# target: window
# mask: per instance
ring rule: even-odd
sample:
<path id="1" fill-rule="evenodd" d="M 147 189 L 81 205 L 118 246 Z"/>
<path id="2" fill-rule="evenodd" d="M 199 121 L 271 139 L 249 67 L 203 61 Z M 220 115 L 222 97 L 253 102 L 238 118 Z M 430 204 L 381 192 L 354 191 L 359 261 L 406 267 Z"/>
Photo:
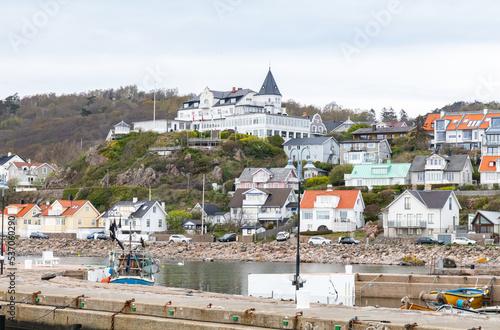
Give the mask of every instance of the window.
<path id="1" fill-rule="evenodd" d="M 472 130 L 464 130 L 463 133 L 463 139 L 466 140 L 471 140 L 472 138 Z"/>
<path id="2" fill-rule="evenodd" d="M 437 141 L 443 142 L 441 141 L 446 141 L 446 132 L 438 132 L 437 135 Z"/>
<path id="3" fill-rule="evenodd" d="M 307 227 L 308 230 L 311 230 L 313 228 L 312 225 L 313 224 L 308 224 Z"/>
<path id="4" fill-rule="evenodd" d="M 96 220 L 94 219 L 92 219 L 91 224 L 91 226 L 95 226 L 96 224 Z"/>
<path id="5" fill-rule="evenodd" d="M 357 182 L 357 186 L 362 186 L 363 184 L 363 180 L 359 180 L 358 178 Z"/>
<path id="6" fill-rule="evenodd" d="M 419 222 L 423 221 L 423 214 L 417 214 L 416 217 L 417 222 Z"/>
<path id="7" fill-rule="evenodd" d="M 83 222 L 81 218 L 79 218 L 78 221 L 78 225 L 81 226 Z"/>
<path id="8" fill-rule="evenodd" d="M 449 210 L 452 210 L 452 200 L 450 197 L 449 202 Z"/>
<path id="9" fill-rule="evenodd" d="M 148 218 L 146 222 L 146 227 L 150 227 L 150 221 Z"/>
<path id="10" fill-rule="evenodd" d="M 90 211 L 90 207 L 88 206 L 86 206 L 85 212 L 89 213 L 88 212 Z"/>
<path id="11" fill-rule="evenodd" d="M 399 229 L 396 229 L 396 234 L 398 235 L 402 235 L 403 234 L 403 230 L 401 228 L 397 228 Z"/>
<path id="12" fill-rule="evenodd" d="M 404 206 L 405 210 L 410 210 L 411 208 L 411 198 L 409 197 L 405 197 L 404 202 Z"/>
<path id="13" fill-rule="evenodd" d="M 425 180 L 425 173 L 423 172 L 418 172 L 418 181 L 419 181 L 421 182 Z"/>
<path id="14" fill-rule="evenodd" d="M 303 218 L 306 219 L 313 219 L 313 212 L 311 211 L 303 211 L 302 214 Z"/>
<path id="15" fill-rule="evenodd" d="M 347 211 L 340 211 L 340 218 L 343 219 L 347 219 Z"/>
<path id="16" fill-rule="evenodd" d="M 156 213 L 156 206 L 154 206 L 153 209 L 153 213 Z"/>
<path id="17" fill-rule="evenodd" d="M 367 146 L 369 148 L 375 148 L 375 144 L 373 143 L 368 143 Z"/>
<path id="18" fill-rule="evenodd" d="M 414 228 L 408 228 L 408 235 L 413 235 L 414 230 L 412 229 Z"/>
<path id="19" fill-rule="evenodd" d="M 385 167 L 383 168 L 373 168 L 372 170 L 372 174 L 387 174 L 387 168 Z"/>
<path id="20" fill-rule="evenodd" d="M 402 220 L 402 214 L 396 214 L 396 220 L 399 222 L 403 221 Z"/>
<path id="21" fill-rule="evenodd" d="M 316 219 L 322 219 L 320 220 L 330 219 L 330 212 L 328 211 L 316 211 Z"/>
<path id="22" fill-rule="evenodd" d="M 495 180 L 495 173 L 493 172 L 490 172 L 486 173 L 486 180 Z"/>
<path id="23" fill-rule="evenodd" d="M 45 174 L 47 173 L 47 168 L 45 167 L 43 168 L 42 169 L 42 173 Z"/>
<path id="24" fill-rule="evenodd" d="M 385 138 L 384 135 L 380 134 L 378 134 L 377 137 L 378 140 L 383 140 Z"/>
<path id="25" fill-rule="evenodd" d="M 454 173 L 452 172 L 448 172 L 447 175 L 447 179 L 450 183 L 451 182 L 454 180 Z"/>

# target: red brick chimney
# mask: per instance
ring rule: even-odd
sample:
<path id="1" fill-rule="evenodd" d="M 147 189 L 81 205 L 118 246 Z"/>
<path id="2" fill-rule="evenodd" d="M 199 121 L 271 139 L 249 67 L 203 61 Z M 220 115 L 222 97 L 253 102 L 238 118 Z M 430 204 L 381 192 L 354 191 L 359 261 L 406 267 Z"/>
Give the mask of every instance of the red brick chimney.
<path id="1" fill-rule="evenodd" d="M 232 87 L 232 92 L 234 93 L 236 91 L 236 87 Z"/>

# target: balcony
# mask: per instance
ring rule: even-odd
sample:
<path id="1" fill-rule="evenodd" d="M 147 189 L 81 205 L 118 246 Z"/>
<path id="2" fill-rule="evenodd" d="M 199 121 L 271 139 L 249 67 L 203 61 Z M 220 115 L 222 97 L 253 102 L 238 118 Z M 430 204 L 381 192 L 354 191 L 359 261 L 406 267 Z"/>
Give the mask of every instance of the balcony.
<path id="1" fill-rule="evenodd" d="M 409 220 L 411 221 L 406 220 L 403 220 L 399 221 L 388 221 L 387 224 L 389 228 L 426 228 L 427 223 L 425 221 Z"/>
<path id="2" fill-rule="evenodd" d="M 335 222 L 333 223 L 333 227 L 330 229 L 334 232 L 351 232 L 355 230 L 356 230 L 356 223 L 354 222 L 347 221 L 344 221 L 340 222 Z"/>

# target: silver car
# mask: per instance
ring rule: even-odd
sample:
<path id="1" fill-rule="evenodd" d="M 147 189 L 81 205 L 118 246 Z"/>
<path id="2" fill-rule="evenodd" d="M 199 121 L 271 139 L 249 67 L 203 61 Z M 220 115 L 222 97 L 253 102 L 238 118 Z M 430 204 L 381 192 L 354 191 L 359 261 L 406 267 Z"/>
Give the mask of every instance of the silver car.
<path id="1" fill-rule="evenodd" d="M 176 243 L 192 243 L 192 239 L 184 236 L 185 235 L 171 235 L 169 239 L 169 242 Z"/>
<path id="2" fill-rule="evenodd" d="M 320 245 L 332 244 L 332 241 L 328 239 L 323 238 L 325 237 L 314 236 L 309 239 L 308 243 L 312 245 L 314 244 L 315 245 L 319 244 Z"/>

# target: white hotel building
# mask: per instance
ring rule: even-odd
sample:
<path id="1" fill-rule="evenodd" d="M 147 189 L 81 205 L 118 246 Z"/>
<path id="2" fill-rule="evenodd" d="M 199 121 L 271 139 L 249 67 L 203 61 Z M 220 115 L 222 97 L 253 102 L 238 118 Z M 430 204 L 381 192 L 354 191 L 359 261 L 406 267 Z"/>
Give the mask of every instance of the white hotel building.
<path id="1" fill-rule="evenodd" d="M 192 98 L 184 103 L 177 113 L 177 117 L 173 121 L 157 120 L 154 129 L 151 125 L 152 121 L 134 123 L 134 130 L 142 129 L 147 130 L 153 129 L 161 133 L 168 131 L 194 130 L 201 131 L 216 131 L 233 130 L 239 133 L 249 134 L 263 138 L 275 135 L 280 135 L 286 140 L 293 138 L 306 138 L 310 136 L 310 119 L 305 117 L 288 116 L 285 109 L 282 105 L 282 97 L 270 69 L 258 93 L 249 89 L 234 88 L 230 91 L 213 91 L 207 87 L 200 95 Z"/>

